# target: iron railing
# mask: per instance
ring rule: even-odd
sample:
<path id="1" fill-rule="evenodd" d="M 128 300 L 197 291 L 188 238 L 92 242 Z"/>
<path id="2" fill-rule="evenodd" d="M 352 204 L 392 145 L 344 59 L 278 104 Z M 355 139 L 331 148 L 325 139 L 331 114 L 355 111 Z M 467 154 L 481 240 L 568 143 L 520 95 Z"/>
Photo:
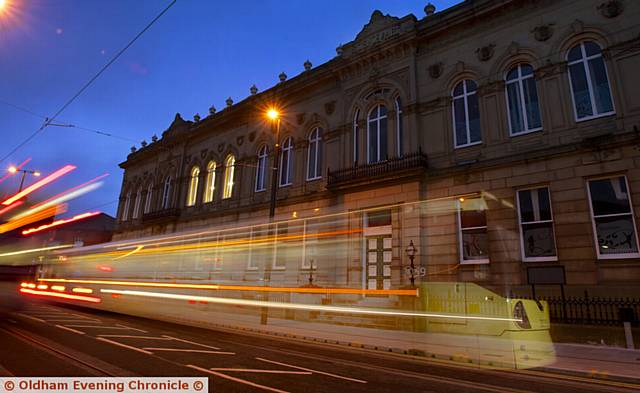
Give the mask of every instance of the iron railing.
<path id="1" fill-rule="evenodd" d="M 144 222 L 155 221 L 172 220 L 178 218 L 180 214 L 180 209 L 176 208 L 167 208 L 169 209 L 164 209 L 143 214 L 142 221 Z"/>

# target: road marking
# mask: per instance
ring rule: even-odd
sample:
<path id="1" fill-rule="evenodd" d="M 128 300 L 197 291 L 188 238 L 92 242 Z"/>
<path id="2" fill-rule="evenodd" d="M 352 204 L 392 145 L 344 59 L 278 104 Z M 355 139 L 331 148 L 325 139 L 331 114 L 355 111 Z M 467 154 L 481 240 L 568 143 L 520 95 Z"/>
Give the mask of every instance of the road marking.
<path id="1" fill-rule="evenodd" d="M 220 350 L 222 348 L 220 348 L 213 346 L 203 344 L 187 340 L 166 335 L 162 336 L 172 340 L 179 341 L 184 343 L 188 343 L 194 345 L 202 347 L 216 350 Z"/>
<path id="2" fill-rule="evenodd" d="M 312 375 L 312 372 L 302 371 L 292 371 L 280 370 L 258 369 L 252 369 L 230 368 L 210 368 L 210 370 L 217 371 L 239 372 L 260 373 L 284 374 L 308 375 Z"/>
<path id="3" fill-rule="evenodd" d="M 211 351 L 207 350 L 187 349 L 165 348 L 144 347 L 143 350 L 154 351 L 179 352 L 202 353 L 216 354 L 235 355 L 235 353 L 233 352 Z"/>
<path id="4" fill-rule="evenodd" d="M 56 324 L 55 326 L 58 328 L 72 332 L 77 334 L 84 335 L 85 333 L 81 331 L 64 326 Z"/>
<path id="5" fill-rule="evenodd" d="M 124 330 L 128 330 L 128 328 L 124 327 L 105 326 L 97 325 L 66 325 L 67 327 L 80 328 L 90 328 L 109 329 Z"/>
<path id="6" fill-rule="evenodd" d="M 115 325 L 117 326 L 131 330 L 137 331 L 143 333 L 148 333 L 147 331 L 140 329 L 129 327 L 128 326 L 116 323 Z"/>
<path id="7" fill-rule="evenodd" d="M 125 335 L 115 335 L 103 334 L 101 335 L 96 335 L 99 337 L 121 338 L 132 338 L 139 339 L 158 340 L 170 340 L 169 338 L 159 337 L 145 336 Z"/>
<path id="8" fill-rule="evenodd" d="M 70 323 L 81 322 L 89 322 L 85 320 L 69 319 L 47 319 L 46 322 L 59 322 L 57 323 L 63 322 L 67 323 L 72 322 Z M 97 320 L 96 320 L 92 322 L 101 322 Z"/>
<path id="9" fill-rule="evenodd" d="M 26 314 L 25 314 L 20 313 L 16 314 L 26 318 L 38 321 L 44 323 L 46 323 L 46 321 L 36 317 L 31 316 Z"/>
<path id="10" fill-rule="evenodd" d="M 257 388 L 278 393 L 289 393 L 289 392 L 282 390 L 263 385 L 262 385 L 238 378 L 214 371 L 205 369 L 197 366 L 191 365 L 187 365 L 187 367 L 216 376 L 236 382 L 251 386 Z"/>
<path id="11" fill-rule="evenodd" d="M 102 337 L 98 337 L 95 339 L 102 341 L 118 346 L 129 349 L 139 352 L 144 353 L 148 355 L 152 355 L 152 353 L 143 349 L 142 349 L 124 344 L 111 340 Z"/>
<path id="12" fill-rule="evenodd" d="M 362 383 L 367 383 L 367 381 L 357 379 L 343 376 L 330 373 L 301 367 L 288 364 L 270 360 L 262 358 L 256 357 L 257 360 L 269 363 L 283 366 L 302 370 L 307 371 L 314 373 L 321 374 L 329 376 L 340 379 L 348 380 L 353 382 Z"/>

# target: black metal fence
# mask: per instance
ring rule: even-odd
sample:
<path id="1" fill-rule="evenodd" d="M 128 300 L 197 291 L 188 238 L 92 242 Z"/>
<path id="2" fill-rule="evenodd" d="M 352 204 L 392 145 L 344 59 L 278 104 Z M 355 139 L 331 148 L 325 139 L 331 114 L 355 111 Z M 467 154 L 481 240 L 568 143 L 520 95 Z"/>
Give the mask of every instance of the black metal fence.
<path id="1" fill-rule="evenodd" d="M 540 296 L 536 298 L 539 300 L 544 300 L 548 303 L 551 322 L 573 324 L 602 325 L 621 325 L 624 321 L 637 324 L 640 314 L 640 299 L 636 298 L 590 297 L 586 291 L 582 297 L 568 296 L 563 299 L 562 297 L 550 297 Z"/>

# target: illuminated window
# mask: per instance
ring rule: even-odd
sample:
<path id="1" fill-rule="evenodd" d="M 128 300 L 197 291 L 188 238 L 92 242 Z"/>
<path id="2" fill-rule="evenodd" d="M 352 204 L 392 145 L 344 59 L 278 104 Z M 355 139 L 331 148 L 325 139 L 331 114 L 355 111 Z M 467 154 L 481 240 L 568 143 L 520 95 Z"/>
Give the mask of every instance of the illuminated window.
<path id="1" fill-rule="evenodd" d="M 134 206 L 132 218 L 135 219 L 139 218 L 140 212 L 140 208 L 142 196 L 142 191 L 143 190 L 139 189 L 136 194 L 135 200 L 134 202 Z"/>
<path id="2" fill-rule="evenodd" d="M 489 263 L 487 226 L 486 219 L 486 202 L 481 198 L 472 198 L 458 202 L 458 222 L 459 236 L 460 258 L 462 264 L 470 264 Z"/>
<path id="3" fill-rule="evenodd" d="M 215 186 L 216 176 L 216 169 L 217 165 L 215 161 L 210 161 L 207 165 L 207 170 L 205 182 L 204 198 L 203 199 L 205 203 L 213 202 L 214 197 Z"/>
<path id="4" fill-rule="evenodd" d="M 588 184 L 589 198 L 598 259 L 629 258 L 638 258 L 640 255 L 632 205 L 626 177 L 619 176 L 610 178 L 589 180 Z"/>
<path id="5" fill-rule="evenodd" d="M 280 158 L 280 186 L 287 186 L 292 184 L 293 164 L 292 151 L 293 153 L 293 141 L 291 136 L 284 141 Z"/>
<path id="6" fill-rule="evenodd" d="M 358 109 L 355 113 L 353 121 L 353 159 L 354 163 L 358 163 L 359 153 L 359 142 L 358 144 L 359 136 L 359 128 L 358 123 L 360 114 L 360 110 Z"/>
<path id="7" fill-rule="evenodd" d="M 307 180 L 314 180 L 322 178 L 322 128 L 316 127 L 311 133 L 309 137 L 308 155 L 307 166 Z"/>
<path id="8" fill-rule="evenodd" d="M 235 162 L 235 158 L 233 155 L 229 155 L 225 160 L 224 165 L 225 165 L 224 172 L 224 176 L 223 199 L 231 198 L 233 191 L 234 182 Z"/>
<path id="9" fill-rule="evenodd" d="M 171 202 L 170 198 L 171 196 L 172 180 L 171 176 L 169 176 L 165 179 L 162 198 L 162 208 L 167 210 L 170 206 Z"/>
<path id="10" fill-rule="evenodd" d="M 509 71 L 506 76 L 506 94 L 509 124 L 511 135 L 517 135 L 542 129 L 538 95 L 532 66 L 528 64 L 520 64 Z"/>
<path id="11" fill-rule="evenodd" d="M 586 120 L 602 116 L 613 114 L 614 110 L 606 66 L 602 54 L 601 48 L 594 42 L 587 41 L 574 46 L 568 53 L 567 59 L 568 61 L 570 85 L 572 93 L 574 108 L 574 112 L 576 120 Z"/>
<path id="12" fill-rule="evenodd" d="M 518 209 L 520 224 L 521 245 L 523 261 L 552 261 L 557 260 L 552 211 L 549 190 L 547 187 L 538 188 L 518 191 L 517 195 Z"/>
<path id="13" fill-rule="evenodd" d="M 471 145 L 481 143 L 480 115 L 479 110 L 479 105 L 477 93 L 477 84 L 471 80 L 464 80 L 457 84 L 452 93 L 453 103 L 454 139 L 455 147 L 462 147 Z"/>
<path id="14" fill-rule="evenodd" d="M 143 213 L 145 214 L 150 212 L 151 211 L 153 192 L 153 182 L 148 185 L 146 196 L 144 209 Z"/>
<path id="15" fill-rule="evenodd" d="M 268 148 L 265 144 L 259 149 L 258 156 L 256 172 L 256 177 L 255 192 L 264 191 L 266 188 L 266 179 L 268 164 L 268 157 L 269 153 Z"/>
<path id="16" fill-rule="evenodd" d="M 401 99 L 398 95 L 395 100 L 396 112 L 396 153 L 398 157 L 401 157 L 403 153 L 402 147 L 403 141 L 403 121 L 404 123 L 402 106 Z"/>
<path id="17" fill-rule="evenodd" d="M 128 219 L 130 207 L 131 193 L 132 192 L 129 192 L 126 197 L 122 213 L 121 218 L 122 221 L 127 221 Z"/>
<path id="18" fill-rule="evenodd" d="M 369 112 L 367 125 L 368 145 L 368 162 L 373 163 L 387 160 L 388 156 L 387 147 L 387 129 L 388 125 L 387 118 L 387 108 L 383 105 L 378 105 Z"/>
<path id="19" fill-rule="evenodd" d="M 190 173 L 190 178 L 188 191 L 186 205 L 189 206 L 194 206 L 196 203 L 198 187 L 199 178 L 200 170 L 198 166 L 194 166 Z"/>

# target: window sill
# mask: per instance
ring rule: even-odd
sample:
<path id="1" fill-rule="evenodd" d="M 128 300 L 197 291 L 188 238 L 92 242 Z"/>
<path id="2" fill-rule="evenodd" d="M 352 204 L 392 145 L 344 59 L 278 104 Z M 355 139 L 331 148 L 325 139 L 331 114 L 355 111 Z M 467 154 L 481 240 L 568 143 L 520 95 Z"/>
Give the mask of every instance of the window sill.
<path id="1" fill-rule="evenodd" d="M 516 133 L 511 133 L 510 131 L 510 137 L 516 137 L 530 134 L 543 131 L 543 128 L 541 127 L 539 128 L 533 129 Z"/>
<path id="2" fill-rule="evenodd" d="M 463 145 L 460 145 L 454 146 L 454 149 L 461 149 L 478 145 L 481 145 L 482 143 L 482 141 L 478 141 L 478 142 L 471 143 Z"/>
<path id="3" fill-rule="evenodd" d="M 541 257 L 527 258 L 523 258 L 522 261 L 524 263 L 530 263 L 549 262 L 557 262 L 559 257 L 555 256 L 553 257 Z"/>
<path id="4" fill-rule="evenodd" d="M 266 188 L 263 189 L 255 190 L 255 193 L 261 193 L 266 191 Z"/>
<path id="5" fill-rule="evenodd" d="M 601 114 L 589 116 L 581 118 L 578 118 L 574 116 L 575 118 L 576 123 L 584 122 L 596 119 L 615 115 L 617 113 L 614 111 L 610 112 L 609 112 Z"/>
<path id="6" fill-rule="evenodd" d="M 460 261 L 460 264 L 463 265 L 472 265 L 489 264 L 491 260 L 487 259 L 477 259 L 475 260 L 466 260 Z"/>
<path id="7" fill-rule="evenodd" d="M 277 271 L 282 271 L 286 270 L 286 267 L 280 266 L 274 266 L 273 265 L 272 270 Z"/>
<path id="8" fill-rule="evenodd" d="M 318 176 L 320 177 L 308 178 L 305 180 L 308 182 L 317 181 L 322 179 L 322 176 Z"/>
<path id="9" fill-rule="evenodd" d="M 284 188 L 292 186 L 293 183 L 289 183 L 285 184 L 279 184 L 279 188 Z"/>
<path id="10" fill-rule="evenodd" d="M 640 253 L 631 253 L 629 254 L 620 254 L 602 255 L 598 255 L 597 259 L 600 260 L 616 260 L 629 259 L 633 259 L 640 258 Z"/>

